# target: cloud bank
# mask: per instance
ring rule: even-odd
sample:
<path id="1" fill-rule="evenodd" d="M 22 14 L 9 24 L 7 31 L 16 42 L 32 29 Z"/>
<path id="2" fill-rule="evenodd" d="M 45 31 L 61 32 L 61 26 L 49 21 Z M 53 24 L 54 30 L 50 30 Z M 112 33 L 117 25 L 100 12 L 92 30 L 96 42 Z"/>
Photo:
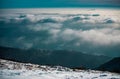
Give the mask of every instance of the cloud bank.
<path id="1" fill-rule="evenodd" d="M 51 13 L 46 14 L 44 13 L 38 14 L 18 13 L 20 14 L 5 15 L 0 16 L 0 45 L 3 46 L 7 46 L 23 48 L 29 49 L 30 48 L 52 49 L 61 49 L 74 50 L 81 51 L 85 53 L 89 53 L 96 54 L 113 56 L 120 56 L 119 51 L 120 53 L 120 21 L 118 15 L 109 16 L 108 14 L 104 15 L 100 13 L 87 14 L 49 14 Z"/>

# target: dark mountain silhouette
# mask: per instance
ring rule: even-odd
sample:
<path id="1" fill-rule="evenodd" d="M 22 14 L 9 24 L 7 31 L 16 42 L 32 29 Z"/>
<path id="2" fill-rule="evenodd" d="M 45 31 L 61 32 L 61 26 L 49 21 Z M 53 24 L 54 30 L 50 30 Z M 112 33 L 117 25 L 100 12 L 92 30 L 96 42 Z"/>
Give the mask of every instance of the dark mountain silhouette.
<path id="1" fill-rule="evenodd" d="M 106 62 L 110 60 L 111 59 L 110 57 L 102 56 L 90 55 L 81 53 L 81 52 L 72 51 L 64 50 L 50 50 L 34 49 L 27 49 L 29 50 L 25 49 L 11 48 L 9 47 L 0 47 L 0 58 L 5 59 L 6 59 L 22 62 L 37 64 L 46 65 L 59 65 L 72 68 L 77 67 L 93 68 L 97 67 Z"/>
<path id="2" fill-rule="evenodd" d="M 115 58 L 104 64 L 97 68 L 100 70 L 105 71 L 115 72 L 120 73 L 120 57 L 116 57 L 118 58 Z"/>

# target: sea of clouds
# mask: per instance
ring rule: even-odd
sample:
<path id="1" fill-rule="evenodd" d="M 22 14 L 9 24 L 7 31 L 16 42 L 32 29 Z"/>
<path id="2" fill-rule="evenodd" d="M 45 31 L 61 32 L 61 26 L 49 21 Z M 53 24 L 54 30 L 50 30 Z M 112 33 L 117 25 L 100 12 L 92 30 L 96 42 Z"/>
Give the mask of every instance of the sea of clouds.
<path id="1" fill-rule="evenodd" d="M 84 53 L 90 53 L 100 55 L 119 56 L 120 56 L 120 18 L 119 20 L 120 16 L 119 15 L 120 11 L 118 10 L 112 12 L 112 10 L 100 10 L 102 11 L 92 9 L 92 10 L 75 14 L 76 13 L 70 14 L 72 13 L 58 13 L 60 12 L 48 13 L 46 10 L 46 13 L 39 13 L 34 11 L 28 12 L 23 10 L 23 12 L 19 12 L 21 11 L 6 13 L 8 12 L 1 12 L 0 19 L 0 45 L 3 46 L 16 47 L 29 49 L 30 48 L 52 49 L 59 49 L 76 50 L 81 51 Z"/>

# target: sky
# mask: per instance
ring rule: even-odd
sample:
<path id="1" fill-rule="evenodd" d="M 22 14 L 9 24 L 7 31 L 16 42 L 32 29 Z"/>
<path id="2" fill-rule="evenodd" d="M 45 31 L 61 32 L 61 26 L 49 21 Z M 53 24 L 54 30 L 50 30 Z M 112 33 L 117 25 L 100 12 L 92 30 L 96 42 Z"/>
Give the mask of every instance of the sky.
<path id="1" fill-rule="evenodd" d="M 0 0 L 0 8 L 35 8 L 48 7 L 46 8 L 51 7 L 120 7 L 120 0 Z"/>

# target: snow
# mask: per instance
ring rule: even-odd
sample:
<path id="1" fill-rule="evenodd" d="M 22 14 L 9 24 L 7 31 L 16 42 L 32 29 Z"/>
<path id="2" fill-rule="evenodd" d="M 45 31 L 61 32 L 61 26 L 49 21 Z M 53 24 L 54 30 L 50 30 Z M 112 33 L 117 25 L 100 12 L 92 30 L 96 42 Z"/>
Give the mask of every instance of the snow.
<path id="1" fill-rule="evenodd" d="M 118 74 L 111 73 L 107 72 L 94 71 L 90 70 L 92 71 L 85 71 L 83 70 L 78 72 L 72 71 L 71 72 L 67 71 L 49 71 L 35 70 L 10 70 L 6 69 L 4 70 L 0 70 L 0 78 L 3 79 L 120 79 L 120 75 Z"/>
<path id="2" fill-rule="evenodd" d="M 72 71 L 74 70 L 65 67 L 59 66 L 52 66 L 54 67 L 46 66 L 37 65 L 33 64 L 23 63 L 14 62 L 0 59 L 0 79 L 120 79 L 120 74 L 107 72 L 100 71 L 90 70 L 78 70 Z"/>

